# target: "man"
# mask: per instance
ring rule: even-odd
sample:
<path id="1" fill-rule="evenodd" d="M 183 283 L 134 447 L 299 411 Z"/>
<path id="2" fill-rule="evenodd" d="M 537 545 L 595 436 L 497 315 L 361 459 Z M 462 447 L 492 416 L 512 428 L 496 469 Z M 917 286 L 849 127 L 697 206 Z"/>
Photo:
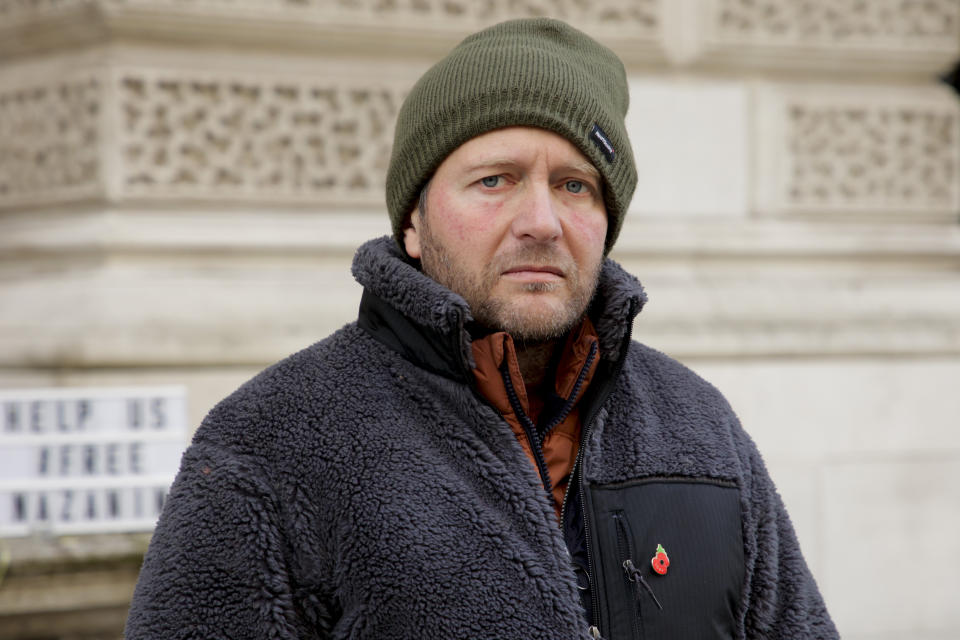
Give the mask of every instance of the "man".
<path id="1" fill-rule="evenodd" d="M 395 235 L 360 247 L 352 271 L 364 288 L 358 321 L 261 373 L 210 412 L 187 452 L 145 560 L 128 622 L 127 639 L 154 638 L 832 638 L 837 636 L 760 455 L 719 393 L 678 363 L 631 340 L 631 326 L 646 298 L 638 282 L 605 256 L 616 239 L 637 178 L 623 121 L 629 99 L 623 66 L 613 53 L 567 25 L 546 18 L 503 23 L 469 37 L 422 77 L 401 108 L 387 181 L 387 200 Z"/>

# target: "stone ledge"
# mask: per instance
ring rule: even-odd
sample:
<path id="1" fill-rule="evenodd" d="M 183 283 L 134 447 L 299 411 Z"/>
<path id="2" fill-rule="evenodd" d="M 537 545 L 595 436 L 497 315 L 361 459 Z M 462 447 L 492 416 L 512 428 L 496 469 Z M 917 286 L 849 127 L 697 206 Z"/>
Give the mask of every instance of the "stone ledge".
<path id="1" fill-rule="evenodd" d="M 360 289 L 349 273 L 353 252 L 360 243 L 389 231 L 381 212 L 360 210 L 318 214 L 307 211 L 142 211 L 118 209 L 80 212 L 38 212 L 0 217 L 0 274 L 6 283 L 0 294 L 0 364 L 7 367 L 78 368 L 265 365 L 314 342 L 355 318 Z M 643 281 L 652 299 L 637 323 L 637 338 L 680 357 L 960 354 L 960 227 L 954 224 L 909 225 L 726 220 L 644 220 L 629 218 L 612 256 Z"/>
<path id="2" fill-rule="evenodd" d="M 8 580 L 82 570 L 135 566 L 138 571 L 151 537 L 150 533 L 122 533 L 61 536 L 57 537 L 39 536 L 0 539 L 5 572 L 0 577 L 5 585 Z M 0 591 L 0 602 L 4 594 Z"/>
<path id="3" fill-rule="evenodd" d="M 356 248 L 367 240 L 391 233 L 385 211 L 362 207 L 321 211 L 304 207 L 275 206 L 261 209 L 244 207 L 216 210 L 186 206 L 138 208 L 123 206 L 40 210 L 0 215 L 0 271 L 8 270 L 25 260 L 41 259 L 146 255 L 171 258 L 179 256 L 309 258 L 351 258 Z M 902 263 L 960 269 L 960 226 L 953 221 L 910 224 L 891 222 L 845 222 L 763 219 L 730 219 L 628 215 L 611 257 L 623 261 L 702 258 L 721 260 L 836 260 Z"/>
<path id="4" fill-rule="evenodd" d="M 260 0 L 249 2 L 219 2 L 215 0 L 69 0 L 52 6 L 40 0 L 0 0 L 0 20 L 6 15 L 8 37 L 0 37 L 0 57 L 27 54 L 87 44 L 96 39 L 125 39 L 165 42 L 178 46 L 209 45 L 253 47 L 266 50 L 369 55 L 372 50 L 380 57 L 427 55 L 434 58 L 441 56 L 465 36 L 490 24 L 513 18 L 546 15 L 564 19 L 610 44 L 627 57 L 664 60 L 658 40 L 659 0 L 637 0 L 629 6 L 618 0 L 597 0 L 586 7 L 578 3 L 550 2 L 539 8 L 486 5 L 468 0 L 441 1 L 431 0 L 415 3 L 339 3 L 325 0 L 301 2 L 282 0 Z"/>
<path id="5" fill-rule="evenodd" d="M 0 540 L 0 551 L 4 559 L 4 572 L 0 577 L 0 637 L 16 637 L 24 640 L 57 638 L 81 640 L 120 638 L 129 602 L 149 540 L 149 533 L 80 536 L 8 538 Z"/>
<path id="6" fill-rule="evenodd" d="M 908 3 L 873 0 L 866 10 L 854 0 L 817 0 L 796 11 L 792 0 L 740 3 L 724 0 L 638 0 L 629 4 L 619 0 L 596 0 L 590 3 L 541 1 L 478 3 L 459 0 L 387 3 L 265 0 L 249 2 L 221 2 L 214 0 L 64 0 L 53 4 L 42 0 L 0 0 L 0 57 L 10 57 L 122 39 L 170 43 L 174 46 L 210 45 L 268 50 L 368 55 L 372 49 L 382 56 L 440 56 L 470 32 L 509 18 L 549 15 L 571 22 L 614 48 L 628 65 L 638 67 L 687 67 L 696 69 L 781 72 L 796 71 L 832 75 L 900 76 L 929 77 L 947 67 L 960 51 L 960 9 L 950 0 L 930 0 L 917 10 Z"/>

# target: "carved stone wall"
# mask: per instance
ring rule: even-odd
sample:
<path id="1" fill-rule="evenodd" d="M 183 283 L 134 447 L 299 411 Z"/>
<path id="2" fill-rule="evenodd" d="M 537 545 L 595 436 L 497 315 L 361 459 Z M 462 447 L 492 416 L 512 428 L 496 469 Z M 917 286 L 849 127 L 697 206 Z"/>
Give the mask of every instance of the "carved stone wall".
<path id="1" fill-rule="evenodd" d="M 921 108 L 908 104 L 878 108 L 856 105 L 810 105 L 796 104 L 788 111 L 791 138 L 788 143 L 791 152 L 792 166 L 787 187 L 791 204 L 798 207 L 856 207 L 866 209 L 894 207 L 900 209 L 929 209 L 951 212 L 956 201 L 957 144 L 958 120 L 956 110 Z"/>
<path id="2" fill-rule="evenodd" d="M 378 79 L 376 74 L 347 79 L 318 73 L 277 76 L 239 68 L 202 71 L 181 68 L 117 67 L 101 60 L 99 68 L 81 67 L 62 74 L 0 76 L 0 209 L 44 205 L 73 200 L 174 200 L 307 203 L 325 207 L 347 204 L 380 205 L 396 114 L 410 78 Z M 960 206 L 960 104 L 948 90 L 929 86 L 906 91 L 876 86 L 766 85 L 755 92 L 753 144 L 755 149 L 754 210 L 757 215 L 834 215 L 848 213 L 883 217 L 952 219 Z"/>
<path id="3" fill-rule="evenodd" d="M 935 87 L 917 88 L 907 91 L 878 87 L 784 87 L 759 91 L 755 140 L 758 149 L 755 182 L 758 215 L 796 214 L 835 215 L 844 213 L 915 220 L 925 218 L 954 220 L 960 207 L 960 104 L 950 90 Z"/>
<path id="4" fill-rule="evenodd" d="M 90 6 L 94 4 L 94 0 L 0 0 L 0 24 L 11 25 L 32 21 L 66 10 L 74 9 L 79 7 Z"/>
<path id="5" fill-rule="evenodd" d="M 182 6 L 186 4 L 209 10 L 251 10 L 259 12 L 313 17 L 319 19 L 349 18 L 361 24 L 370 24 L 371 20 L 397 20 L 407 24 L 426 20 L 441 21 L 447 26 L 463 26 L 471 29 L 512 18 L 546 16 L 561 18 L 585 27 L 611 26 L 619 30 L 652 31 L 657 28 L 660 5 L 658 0 L 507 0 L 397 0 L 390 2 L 378 0 L 223 0 L 170 0 L 105 0 L 119 6 L 154 5 Z"/>
<path id="6" fill-rule="evenodd" d="M 202 73 L 183 69 L 113 68 L 103 62 L 101 67 L 35 77 L 27 71 L 7 78 L 0 72 L 0 209 L 53 204 L 69 200 L 188 199 L 227 202 L 256 201 L 304 202 L 326 206 L 341 204 L 381 205 L 396 113 L 410 80 L 378 81 L 367 77 L 349 80 L 315 74 L 284 78 L 239 70 Z"/>
<path id="7" fill-rule="evenodd" d="M 362 29 L 388 24 L 391 29 L 412 28 L 419 31 L 437 29 L 460 31 L 471 30 L 512 18 L 550 16 L 566 20 L 588 31 L 627 35 L 637 38 L 654 37 L 660 25 L 661 3 L 657 0 L 478 0 L 253 0 L 0 0 L 0 24 L 21 24 L 40 21 L 68 13 L 80 13 L 86 10 L 104 15 L 107 20 L 128 10 L 146 9 L 197 16 L 206 14 L 241 19 L 255 17 L 277 19 L 293 23 L 305 21 L 321 25 L 330 23 L 351 24 Z"/>
<path id="8" fill-rule="evenodd" d="M 404 42 L 407 50 L 433 46 L 439 54 L 468 32 L 510 18 L 546 15 L 564 19 L 607 42 L 629 63 L 646 66 L 750 67 L 768 70 L 811 70 L 833 74 L 887 75 L 891 73 L 927 76 L 941 70 L 960 52 L 960 4 L 950 0 L 593 0 L 285 0 L 0 0 L 0 56 L 46 49 L 56 49 L 102 39 L 104 33 L 185 41 L 251 43 L 325 51 L 353 48 L 370 51 Z M 23 28 L 30 28 L 30 38 L 23 37 Z"/>
<path id="9" fill-rule="evenodd" d="M 47 202 L 89 198 L 102 192 L 102 175 L 100 154 L 103 150 L 102 111 L 104 107 L 104 84 L 102 74 L 91 71 L 3 83 L 0 79 L 0 208 L 40 200 Z"/>
<path id="10" fill-rule="evenodd" d="M 747 68 L 766 71 L 783 70 L 804 74 L 863 77 L 910 76 L 927 79 L 946 70 L 960 52 L 960 3 L 951 0 L 705 0 L 683 0 L 692 4 L 683 28 L 678 26 L 673 38 L 664 40 L 666 44 L 675 43 L 673 59 L 682 63 L 709 69 Z M 690 33 L 690 20 L 699 23 L 695 33 Z M 685 44 L 679 34 L 687 34 Z"/>
<path id="11" fill-rule="evenodd" d="M 22 538 L 0 540 L 1 573 L 0 604 L 0 637 L 11 639 L 113 640 L 121 637 L 128 606 L 149 539 L 146 534 L 113 534 L 109 535 Z"/>
<path id="12" fill-rule="evenodd" d="M 259 199 L 379 203 L 383 200 L 385 174 L 396 116 L 404 89 L 363 80 L 352 83 L 312 78 L 272 79 L 241 74 L 218 75 L 179 71 L 126 70 L 119 74 L 117 86 L 121 194 L 132 197 L 215 198 L 219 200 Z"/>
<path id="13" fill-rule="evenodd" d="M 716 0 L 714 39 L 739 44 L 758 43 L 777 46 L 824 45 L 834 47 L 863 46 L 874 48 L 904 48 L 929 49 L 937 46 L 952 50 L 956 48 L 960 22 L 960 3 L 950 0 L 905 1 L 901 0 Z"/>

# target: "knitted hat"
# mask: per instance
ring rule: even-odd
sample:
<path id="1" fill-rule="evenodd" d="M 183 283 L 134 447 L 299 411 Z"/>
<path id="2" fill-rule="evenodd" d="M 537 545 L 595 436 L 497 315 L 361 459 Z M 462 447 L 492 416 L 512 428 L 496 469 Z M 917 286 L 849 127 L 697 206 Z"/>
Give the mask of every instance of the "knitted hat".
<path id="1" fill-rule="evenodd" d="M 403 225 L 418 199 L 419 191 L 443 160 L 461 144 L 485 132 L 508 126 L 532 126 L 552 131 L 566 138 L 586 156 L 603 176 L 605 205 L 608 213 L 607 252 L 615 241 L 638 179 L 624 122 L 629 100 L 624 65 L 612 51 L 565 23 L 553 19 L 537 18 L 506 21 L 471 35 L 423 75 L 410 92 L 400 109 L 386 182 L 386 201 L 395 237 L 402 247 Z"/>

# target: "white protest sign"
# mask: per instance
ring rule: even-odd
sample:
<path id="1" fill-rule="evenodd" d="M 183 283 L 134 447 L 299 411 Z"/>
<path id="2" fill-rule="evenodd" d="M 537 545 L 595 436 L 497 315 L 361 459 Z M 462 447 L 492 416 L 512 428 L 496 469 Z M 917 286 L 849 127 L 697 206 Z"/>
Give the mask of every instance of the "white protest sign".
<path id="1" fill-rule="evenodd" d="M 186 394 L 184 387 L 159 387 L 96 389 L 73 388 L 0 390 L 0 536 L 21 536 L 36 533 L 62 534 L 153 530 L 187 441 Z"/>

